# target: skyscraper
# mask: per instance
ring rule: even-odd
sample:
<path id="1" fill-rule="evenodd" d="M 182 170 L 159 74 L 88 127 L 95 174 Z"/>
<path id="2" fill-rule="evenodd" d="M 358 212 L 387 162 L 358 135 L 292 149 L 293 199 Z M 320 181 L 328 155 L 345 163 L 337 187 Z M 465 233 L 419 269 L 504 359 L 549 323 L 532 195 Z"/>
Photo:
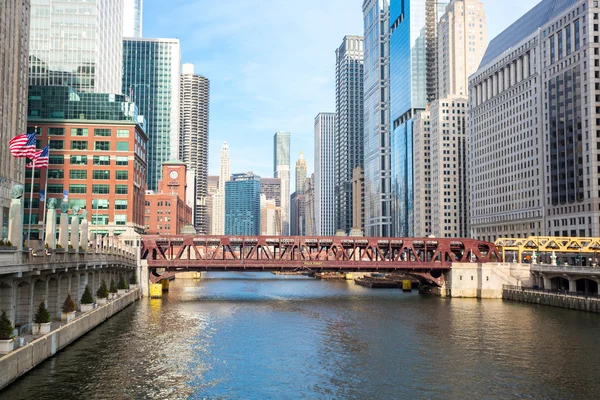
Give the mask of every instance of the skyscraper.
<path id="1" fill-rule="evenodd" d="M 8 238 L 8 228 L 9 210 L 11 198 L 9 194 L 10 188 L 15 184 L 24 184 L 24 159 L 13 158 L 9 150 L 9 140 L 16 135 L 25 133 L 27 124 L 28 48 L 30 29 L 30 12 L 28 0 L 9 0 L 3 2 L 0 11 L 0 52 L 0 104 L 0 238 Z"/>
<path id="2" fill-rule="evenodd" d="M 123 0 L 124 4 L 123 17 L 123 37 L 142 38 L 142 18 L 143 0 Z"/>
<path id="3" fill-rule="evenodd" d="M 427 84 L 428 76 L 432 76 L 437 69 L 435 45 L 437 28 L 431 24 L 437 24 L 438 16 L 442 14 L 446 3 L 435 0 L 390 0 L 390 104 L 391 126 L 390 140 L 391 148 L 391 175 L 393 224 L 394 236 L 414 236 L 413 185 L 413 118 L 415 114 L 425 109 L 428 98 L 435 97 L 438 88 Z"/>
<path id="4" fill-rule="evenodd" d="M 265 195 L 266 200 L 274 200 L 276 207 L 281 207 L 281 179 L 277 178 L 269 178 L 261 177 L 261 194 Z"/>
<path id="5" fill-rule="evenodd" d="M 213 235 L 213 227 L 214 205 L 214 199 L 218 192 L 219 188 L 219 176 L 208 176 L 208 183 L 207 187 L 208 191 L 208 195 L 206 203 L 207 226 L 208 228 L 207 235 Z"/>
<path id="6" fill-rule="evenodd" d="M 281 192 L 282 226 L 282 235 L 289 235 L 290 189 L 290 132 L 280 132 L 274 134 L 274 177 L 281 179 Z"/>
<path id="7" fill-rule="evenodd" d="M 391 235 L 391 197 L 390 174 L 390 160 L 389 81 L 389 0 L 365 0 L 363 4 L 364 26 L 364 133 L 363 141 L 364 161 L 364 177 L 365 195 L 364 199 L 365 217 L 365 235 L 370 236 L 380 236 L 387 237 Z"/>
<path id="8" fill-rule="evenodd" d="M 304 204 L 305 208 L 304 215 L 305 213 L 305 236 L 316 236 L 315 221 L 315 195 L 314 178 L 315 174 L 314 173 L 306 180 L 304 196 L 305 194 L 305 200 Z"/>
<path id="9" fill-rule="evenodd" d="M 209 80 L 201 76 L 194 74 L 194 66 L 190 64 L 184 64 L 180 82 L 180 118 L 179 159 L 187 164 L 188 168 L 195 171 L 195 182 L 189 182 L 195 192 L 194 211 L 194 226 L 198 232 L 204 234 L 208 231 L 206 206 L 208 170 L 209 107 L 209 91 L 210 87 Z"/>
<path id="10" fill-rule="evenodd" d="M 220 156 L 220 173 L 217 192 L 213 197 L 212 232 L 213 235 L 225 235 L 225 185 L 230 179 L 230 163 L 229 148 L 226 141 L 224 142 L 221 149 Z"/>
<path id="11" fill-rule="evenodd" d="M 303 155 L 303 151 L 300 151 L 299 157 L 296 163 L 295 186 L 295 193 L 302 194 L 304 190 L 305 181 L 307 177 L 307 165 Z"/>
<path id="12" fill-rule="evenodd" d="M 333 236 L 335 232 L 335 202 L 334 198 L 335 188 L 334 170 L 335 158 L 335 127 L 336 113 L 320 113 L 315 117 L 314 134 L 315 132 L 314 141 L 315 148 L 314 155 L 315 159 L 314 176 L 314 218 L 315 232 L 317 236 Z"/>
<path id="13" fill-rule="evenodd" d="M 72 87 L 77 92 L 111 93 L 116 94 L 121 93 L 123 18 L 123 0 L 89 0 L 84 3 L 58 0 L 34 1 L 31 7 L 31 37 L 29 51 L 29 84 L 41 86 L 55 85 Z"/>
<path id="14" fill-rule="evenodd" d="M 233 174 L 230 181 L 225 183 L 225 235 L 260 235 L 260 177 L 251 172 L 239 174 Z"/>
<path id="15" fill-rule="evenodd" d="M 179 156 L 180 114 L 180 47 L 178 39 L 141 39 L 125 38 L 123 42 L 123 65 L 122 92 L 129 95 L 139 108 L 139 113 L 146 118 L 146 132 L 149 137 L 148 162 L 148 189 L 156 191 L 159 179 L 162 179 L 162 163 Z"/>
<path id="16" fill-rule="evenodd" d="M 335 223 L 336 229 L 341 229 L 348 233 L 352 227 L 352 206 L 353 202 L 352 189 L 352 172 L 355 167 L 363 165 L 363 117 L 363 38 L 359 36 L 345 36 L 341 45 L 336 51 L 336 114 L 335 147 Z"/>

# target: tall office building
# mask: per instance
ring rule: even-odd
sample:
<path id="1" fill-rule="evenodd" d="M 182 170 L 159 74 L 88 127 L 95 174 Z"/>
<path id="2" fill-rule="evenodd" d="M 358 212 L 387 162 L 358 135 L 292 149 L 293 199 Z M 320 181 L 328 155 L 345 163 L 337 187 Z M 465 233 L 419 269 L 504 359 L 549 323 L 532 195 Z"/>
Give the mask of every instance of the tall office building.
<path id="1" fill-rule="evenodd" d="M 214 204 L 214 200 L 215 196 L 218 192 L 219 186 L 219 176 L 208 176 L 208 186 L 207 184 L 208 194 L 206 203 L 207 227 L 207 235 L 213 235 L 213 226 Z"/>
<path id="2" fill-rule="evenodd" d="M 353 171 L 352 189 L 353 199 L 353 209 L 352 230 L 360 232 L 362 234 L 364 234 L 364 173 L 362 168 L 357 166 Z"/>
<path id="3" fill-rule="evenodd" d="M 225 183 L 225 235 L 241 235 L 245 236 L 260 235 L 260 222 L 261 218 L 260 209 L 260 177 L 251 173 L 233 174 L 230 181 Z"/>
<path id="4" fill-rule="evenodd" d="M 301 194 L 304 192 L 305 181 L 307 177 L 307 164 L 302 151 L 300 151 L 299 157 L 296 163 L 295 186 L 295 192 Z"/>
<path id="5" fill-rule="evenodd" d="M 291 195 L 290 208 L 290 236 L 305 236 L 305 196 L 301 193 L 295 192 Z"/>
<path id="6" fill-rule="evenodd" d="M 123 16 L 123 37 L 142 38 L 142 18 L 143 0 L 123 0 L 124 5 Z"/>
<path id="7" fill-rule="evenodd" d="M 391 172 L 393 223 L 394 236 L 414 236 L 414 216 L 413 203 L 414 199 L 413 176 L 413 118 L 415 114 L 424 110 L 428 99 L 436 96 L 437 88 L 427 84 L 427 79 L 437 73 L 437 64 L 435 46 L 437 28 L 431 25 L 437 24 L 438 16 L 442 14 L 447 3 L 436 0 L 390 0 L 390 104 L 391 126 L 390 140 L 391 148 Z"/>
<path id="8" fill-rule="evenodd" d="M 9 141 L 12 137 L 25 132 L 27 121 L 28 55 L 29 49 L 30 19 L 30 2 L 26 0 L 9 0 L 3 2 L 0 11 L 0 64 L 0 206 L 0 238 L 8 238 L 8 223 L 11 198 L 9 194 L 10 188 L 15 184 L 24 184 L 24 159 L 13 158 L 9 149 Z"/>
<path id="9" fill-rule="evenodd" d="M 336 110 L 335 143 L 335 227 L 349 233 L 352 226 L 352 206 L 353 202 L 352 187 L 352 172 L 355 167 L 363 165 L 363 54 L 363 38 L 359 36 L 345 36 L 341 45 L 336 51 Z"/>
<path id="10" fill-rule="evenodd" d="M 275 200 L 268 200 L 265 195 L 261 193 L 260 198 L 260 235 L 277 236 L 281 236 L 281 208 L 275 205 Z"/>
<path id="11" fill-rule="evenodd" d="M 281 179 L 277 178 L 269 178 L 261 177 L 261 194 L 265 195 L 266 200 L 274 200 L 276 207 L 281 207 Z"/>
<path id="12" fill-rule="evenodd" d="M 306 179 L 304 195 L 305 195 L 305 200 L 304 204 L 305 208 L 304 215 L 305 213 L 305 236 L 316 236 L 315 219 L 315 193 L 314 180 L 315 174 L 313 173 L 310 177 Z"/>
<path id="13" fill-rule="evenodd" d="M 229 148 L 226 141 L 224 142 L 220 152 L 220 172 L 217 192 L 213 197 L 212 230 L 212 235 L 225 235 L 225 185 L 230 179 L 230 161 Z"/>
<path id="14" fill-rule="evenodd" d="M 389 0 L 364 0 L 363 5 L 364 27 L 364 65 L 363 69 L 364 91 L 364 135 L 363 139 L 365 195 L 364 199 L 365 217 L 365 235 L 373 237 L 381 236 L 386 237 L 391 236 L 390 148 L 389 89 Z"/>
<path id="15" fill-rule="evenodd" d="M 162 179 L 162 163 L 179 156 L 180 114 L 180 47 L 178 39 L 142 39 L 124 38 L 123 43 L 123 61 L 122 92 L 130 96 L 139 108 L 140 114 L 146 118 L 146 132 L 149 138 L 148 161 L 148 189 L 157 191 L 158 181 Z"/>
<path id="16" fill-rule="evenodd" d="M 430 110 L 428 109 L 414 115 L 413 144 L 413 155 L 414 185 L 414 237 L 427 237 L 431 235 L 431 211 L 431 162 L 430 139 L 431 134 L 430 115 Z"/>
<path id="17" fill-rule="evenodd" d="M 193 208 L 194 208 L 194 226 L 198 233 L 205 234 L 208 230 L 208 218 L 206 205 L 208 193 L 207 187 L 208 171 L 209 110 L 209 93 L 210 87 L 209 80 L 201 76 L 194 74 L 194 64 L 184 64 L 180 82 L 180 116 L 179 159 L 187 164 L 189 169 L 195 171 L 195 183 L 191 182 L 191 190 L 195 192 Z"/>
<path id="18" fill-rule="evenodd" d="M 438 25 L 438 91 L 439 97 L 431 103 L 430 157 L 431 167 L 429 177 L 421 176 L 415 171 L 415 188 L 418 181 L 428 177 L 430 185 L 428 189 L 430 198 L 431 234 L 437 237 L 470 237 L 469 223 L 468 144 L 467 122 L 466 117 L 468 106 L 468 77 L 476 71 L 486 47 L 486 23 L 483 3 L 477 0 L 453 0 L 448 6 Z M 414 149 L 415 153 L 420 151 L 415 144 Z M 415 211 L 417 206 L 415 198 Z M 419 223 L 415 220 L 415 226 Z"/>
<path id="19" fill-rule="evenodd" d="M 79 92 L 112 93 L 121 93 L 122 51 L 123 0 L 89 0 L 84 3 L 58 0 L 32 1 L 29 53 L 29 84 L 40 86 L 68 86 Z"/>
<path id="20" fill-rule="evenodd" d="M 478 70 L 469 80 L 469 116 L 471 227 L 473 237 L 492 241 L 502 236 L 523 237 L 539 235 L 574 236 L 600 236 L 600 203 L 598 162 L 600 154 L 596 139 L 600 136 L 600 114 L 597 101 L 600 92 L 598 67 L 600 63 L 598 21 L 600 10 L 595 0 L 543 0 L 490 42 Z"/>
<path id="21" fill-rule="evenodd" d="M 280 132 L 274 134 L 274 177 L 281 179 L 281 198 L 282 220 L 282 235 L 289 235 L 290 198 L 290 132 Z"/>
<path id="22" fill-rule="evenodd" d="M 335 202 L 334 198 L 335 188 L 334 170 L 335 158 L 335 127 L 336 113 L 320 113 L 315 117 L 314 132 L 314 144 L 315 148 L 314 155 L 315 159 L 314 176 L 314 214 L 315 234 L 318 236 L 333 236 L 335 233 Z"/>

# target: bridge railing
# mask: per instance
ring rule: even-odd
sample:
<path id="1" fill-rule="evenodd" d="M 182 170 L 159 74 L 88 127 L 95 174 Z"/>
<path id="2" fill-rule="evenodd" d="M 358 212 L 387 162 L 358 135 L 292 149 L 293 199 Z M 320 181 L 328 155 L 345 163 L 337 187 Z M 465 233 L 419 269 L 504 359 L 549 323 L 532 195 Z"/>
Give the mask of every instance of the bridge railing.
<path id="1" fill-rule="evenodd" d="M 521 291 L 525 292 L 538 293 L 549 294 L 581 298 L 595 298 L 600 299 L 600 294 L 596 293 L 576 292 L 572 292 L 564 290 L 552 289 L 543 289 L 534 287 L 504 285 L 503 286 L 503 290 Z"/>
<path id="2" fill-rule="evenodd" d="M 587 266 L 565 265 L 558 265 L 538 264 L 534 264 L 530 266 L 532 271 L 547 272 L 571 272 L 594 273 L 600 273 L 600 266 Z"/>
<path id="3" fill-rule="evenodd" d="M 48 251 L 44 249 L 36 252 L 28 251 L 12 251 L 0 250 L 0 273 L 3 267 L 10 267 L 32 265 L 71 263 L 116 262 L 136 263 L 136 258 L 135 254 L 127 250 L 121 249 L 93 249 L 86 252 L 62 251 Z"/>

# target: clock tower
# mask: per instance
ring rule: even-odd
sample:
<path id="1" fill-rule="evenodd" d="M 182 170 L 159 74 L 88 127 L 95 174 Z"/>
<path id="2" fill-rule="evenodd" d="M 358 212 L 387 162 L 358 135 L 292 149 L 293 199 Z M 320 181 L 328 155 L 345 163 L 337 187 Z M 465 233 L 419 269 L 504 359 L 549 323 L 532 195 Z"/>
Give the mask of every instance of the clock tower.
<path id="1" fill-rule="evenodd" d="M 182 161 L 172 160 L 167 162 L 163 163 L 162 180 L 159 185 L 159 192 L 169 194 L 176 194 L 180 198 L 184 200 L 186 199 L 186 191 L 187 187 L 186 176 L 186 165 Z"/>

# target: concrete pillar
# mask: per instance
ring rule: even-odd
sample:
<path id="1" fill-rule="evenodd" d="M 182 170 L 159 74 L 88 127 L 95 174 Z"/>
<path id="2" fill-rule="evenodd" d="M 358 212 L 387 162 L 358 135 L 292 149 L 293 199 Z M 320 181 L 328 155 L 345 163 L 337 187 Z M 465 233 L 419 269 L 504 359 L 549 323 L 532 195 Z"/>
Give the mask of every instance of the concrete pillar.
<path id="1" fill-rule="evenodd" d="M 79 233 L 80 235 L 79 228 L 79 219 L 77 214 L 78 210 L 76 206 L 73 210 L 73 215 L 71 223 L 71 244 L 77 253 L 78 251 L 79 253 Z"/>
<path id="2" fill-rule="evenodd" d="M 68 216 L 67 212 L 61 212 L 60 219 L 59 238 L 59 242 L 60 246 L 64 249 L 68 249 L 68 243 L 69 235 L 68 231 L 69 229 L 68 227 L 69 223 Z"/>
<path id="3" fill-rule="evenodd" d="M 10 192 L 12 197 L 9 214 L 8 229 L 8 240 L 13 244 L 11 245 L 16 246 L 18 251 L 23 250 L 23 207 L 22 203 L 23 185 L 14 185 Z M 21 197 L 16 198 L 18 194 L 19 187 L 20 189 Z"/>
<path id="4" fill-rule="evenodd" d="M 576 281 L 575 279 L 569 279 L 569 292 L 577 292 L 577 288 Z"/>
<path id="5" fill-rule="evenodd" d="M 545 276 L 542 277 L 543 281 L 543 289 L 547 290 L 551 290 L 552 288 L 551 279 Z"/>
<path id="6" fill-rule="evenodd" d="M 56 249 L 56 209 L 52 208 L 46 211 L 46 219 L 45 244 L 51 249 Z"/>
<path id="7" fill-rule="evenodd" d="M 530 54 L 529 52 L 524 55 L 523 60 L 524 65 L 523 78 L 526 79 L 530 76 Z"/>
<path id="8" fill-rule="evenodd" d="M 81 224 L 81 234 L 80 238 L 79 245 L 83 250 L 85 252 L 87 252 L 88 248 L 88 223 L 87 219 L 84 219 Z"/>
<path id="9" fill-rule="evenodd" d="M 517 82 L 521 82 L 522 80 L 523 74 L 522 76 L 523 60 L 522 58 L 518 58 L 516 61 L 517 69 Z"/>

